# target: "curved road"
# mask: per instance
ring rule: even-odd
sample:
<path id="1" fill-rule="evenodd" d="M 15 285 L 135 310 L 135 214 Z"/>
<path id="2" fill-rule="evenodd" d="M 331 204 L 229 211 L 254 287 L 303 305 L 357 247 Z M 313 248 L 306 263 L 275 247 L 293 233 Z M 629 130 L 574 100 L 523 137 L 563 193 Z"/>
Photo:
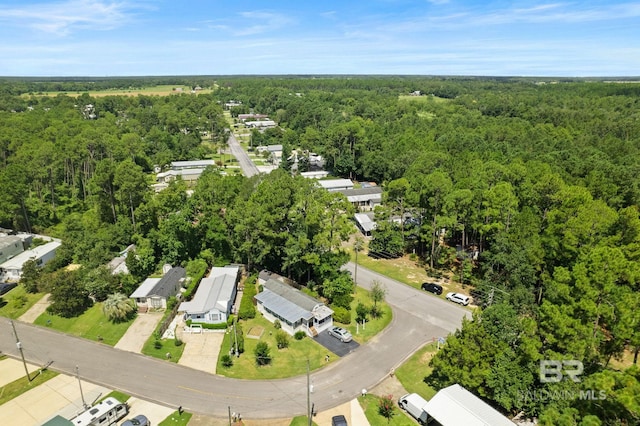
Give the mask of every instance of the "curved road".
<path id="1" fill-rule="evenodd" d="M 288 418 L 307 413 L 307 377 L 303 376 L 278 380 L 256 381 L 229 379 L 142 355 L 118 350 L 103 344 L 70 336 L 48 329 L 16 321 L 15 325 L 28 361 L 40 366 L 52 360 L 51 369 L 73 375 L 78 365 L 83 379 L 145 399 L 169 406 L 181 406 L 192 412 L 226 418 L 229 410 L 242 413 L 244 418 L 262 419 L 271 418 Z M 346 402 L 359 395 L 362 389 L 370 389 L 386 377 L 391 368 L 395 368 L 425 343 L 437 337 L 443 337 L 460 326 L 463 316 L 470 316 L 469 312 L 453 304 L 358 266 L 358 284 L 367 289 L 375 278 L 385 285 L 388 291 L 386 299 L 394 311 L 393 321 L 382 333 L 341 360 L 311 374 L 312 391 L 311 398 L 317 411 L 325 410 Z M 0 351 L 13 357 L 20 358 L 9 320 L 3 318 L 0 330 Z M 344 268 L 352 270 L 356 266 L 351 263 Z"/>

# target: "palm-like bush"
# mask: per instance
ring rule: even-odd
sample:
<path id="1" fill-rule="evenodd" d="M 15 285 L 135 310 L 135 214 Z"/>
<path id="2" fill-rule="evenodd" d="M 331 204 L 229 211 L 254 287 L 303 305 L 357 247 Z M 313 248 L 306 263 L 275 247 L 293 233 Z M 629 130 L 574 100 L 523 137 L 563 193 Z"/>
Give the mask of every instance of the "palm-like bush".
<path id="1" fill-rule="evenodd" d="M 112 322 L 123 322 L 128 320 L 134 316 L 137 310 L 136 304 L 134 300 L 121 293 L 116 293 L 108 296 L 102 306 L 103 312 Z"/>

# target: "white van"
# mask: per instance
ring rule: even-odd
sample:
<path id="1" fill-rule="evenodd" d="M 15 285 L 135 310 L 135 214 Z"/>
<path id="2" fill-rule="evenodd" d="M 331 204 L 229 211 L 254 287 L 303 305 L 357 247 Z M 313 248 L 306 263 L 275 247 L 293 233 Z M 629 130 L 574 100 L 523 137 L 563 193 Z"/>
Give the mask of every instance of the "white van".
<path id="1" fill-rule="evenodd" d="M 426 424 L 428 415 L 424 408 L 426 407 L 427 401 L 419 395 L 415 393 L 410 393 L 412 394 L 407 394 L 399 398 L 398 403 L 399 407 L 408 412 L 412 416 L 421 424 Z"/>

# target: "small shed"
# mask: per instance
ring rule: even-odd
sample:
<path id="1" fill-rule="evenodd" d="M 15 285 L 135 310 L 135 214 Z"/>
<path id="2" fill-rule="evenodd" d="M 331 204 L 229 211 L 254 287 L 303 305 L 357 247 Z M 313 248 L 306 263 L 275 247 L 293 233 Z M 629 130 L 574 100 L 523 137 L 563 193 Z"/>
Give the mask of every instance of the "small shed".
<path id="1" fill-rule="evenodd" d="M 364 236 L 371 236 L 372 231 L 376 228 L 376 223 L 368 214 L 362 213 L 355 213 L 354 217 L 356 224 Z"/>

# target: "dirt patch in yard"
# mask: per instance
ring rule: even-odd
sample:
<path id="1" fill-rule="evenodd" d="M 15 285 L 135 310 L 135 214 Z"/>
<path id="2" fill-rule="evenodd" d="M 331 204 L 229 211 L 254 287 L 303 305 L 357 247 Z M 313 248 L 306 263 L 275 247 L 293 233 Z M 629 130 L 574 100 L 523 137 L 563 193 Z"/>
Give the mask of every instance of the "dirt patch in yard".
<path id="1" fill-rule="evenodd" d="M 253 326 L 248 330 L 247 335 L 248 338 L 256 339 L 260 339 L 262 335 L 264 332 L 264 328 L 261 326 Z"/>

